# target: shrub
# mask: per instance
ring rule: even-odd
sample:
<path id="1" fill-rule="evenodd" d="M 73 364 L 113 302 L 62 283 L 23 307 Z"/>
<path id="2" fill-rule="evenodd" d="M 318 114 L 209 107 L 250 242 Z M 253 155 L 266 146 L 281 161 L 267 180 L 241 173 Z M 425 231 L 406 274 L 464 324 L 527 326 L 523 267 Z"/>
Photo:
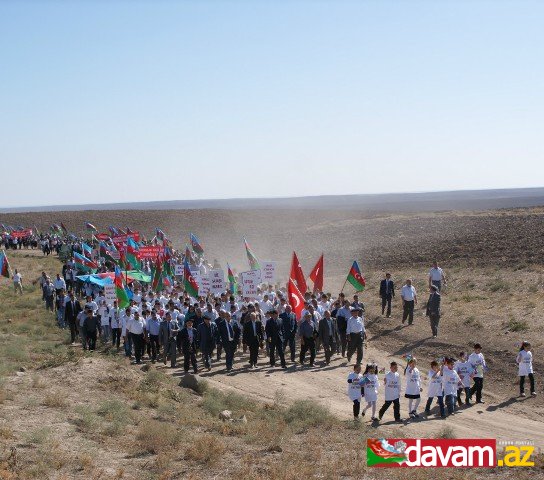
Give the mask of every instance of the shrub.
<path id="1" fill-rule="evenodd" d="M 181 434 L 173 425 L 166 423 L 162 423 L 155 420 L 150 420 L 140 424 L 136 438 L 139 446 L 150 453 L 155 454 L 172 448 L 178 445 L 181 440 Z"/>
<path id="2" fill-rule="evenodd" d="M 215 464 L 221 457 L 225 450 L 224 443 L 215 436 L 208 434 L 205 434 L 197 436 L 190 443 L 185 453 L 185 458 L 208 466 Z"/>
<path id="3" fill-rule="evenodd" d="M 208 389 L 204 395 L 202 406 L 205 410 L 213 416 L 217 416 L 221 411 L 226 410 L 241 412 L 253 411 L 256 406 L 254 402 L 236 393 L 224 393 L 214 389 Z"/>
<path id="4" fill-rule="evenodd" d="M 522 320 L 517 320 L 513 318 L 511 318 L 508 322 L 507 327 L 510 331 L 515 332 L 522 332 L 528 330 L 529 327 L 526 321 Z"/>
<path id="5" fill-rule="evenodd" d="M 434 438 L 439 439 L 449 439 L 456 438 L 456 435 L 454 429 L 450 426 L 446 426 L 442 428 L 434 435 Z"/>
<path id="6" fill-rule="evenodd" d="M 305 431 L 309 427 L 323 426 L 331 424 L 333 418 L 329 410 L 325 407 L 310 400 L 297 400 L 283 412 L 283 416 L 286 423 L 292 427 L 298 433 Z"/>
<path id="7" fill-rule="evenodd" d="M 51 392 L 47 393 L 42 402 L 42 405 L 53 408 L 61 408 L 67 406 L 67 401 L 61 393 L 57 392 Z"/>

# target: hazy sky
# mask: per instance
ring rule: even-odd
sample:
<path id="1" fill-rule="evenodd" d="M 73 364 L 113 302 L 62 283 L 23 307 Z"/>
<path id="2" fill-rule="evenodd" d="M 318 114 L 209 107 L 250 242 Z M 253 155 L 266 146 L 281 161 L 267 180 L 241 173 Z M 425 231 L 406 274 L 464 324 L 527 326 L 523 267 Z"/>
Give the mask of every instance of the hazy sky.
<path id="1" fill-rule="evenodd" d="M 4 1 L 0 1 L 0 155 L 2 167 L 1 206 L 9 206 L 261 196 L 287 196 L 543 186 L 544 78 L 544 1 L 503 0 L 353 1 L 125 1 Z"/>

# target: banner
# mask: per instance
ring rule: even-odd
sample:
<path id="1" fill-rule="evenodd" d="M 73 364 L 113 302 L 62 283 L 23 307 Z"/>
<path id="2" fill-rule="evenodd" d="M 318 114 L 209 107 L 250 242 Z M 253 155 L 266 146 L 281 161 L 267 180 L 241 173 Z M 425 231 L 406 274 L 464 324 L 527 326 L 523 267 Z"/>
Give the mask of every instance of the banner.
<path id="1" fill-rule="evenodd" d="M 208 274 L 200 274 L 200 271 L 199 273 L 199 278 L 197 281 L 199 288 L 198 295 L 201 296 L 206 296 L 210 291 L 210 279 Z M 196 275 L 195 277 L 194 275 L 195 280 L 197 279 Z"/>
<path id="2" fill-rule="evenodd" d="M 263 283 L 274 284 L 275 280 L 276 262 L 270 261 L 261 262 L 261 282 Z"/>
<path id="3" fill-rule="evenodd" d="M 24 238 L 32 235 L 33 232 L 32 229 L 24 229 L 26 230 L 18 231 L 14 231 L 10 233 L 10 236 L 14 238 Z"/>
<path id="4" fill-rule="evenodd" d="M 113 306 L 113 302 L 117 300 L 116 291 L 116 287 L 114 283 L 104 285 L 104 294 L 106 302 L 107 305 L 112 306 Z"/>
<path id="5" fill-rule="evenodd" d="M 127 239 L 127 237 L 131 237 L 137 242 L 139 242 L 139 232 L 133 232 L 129 234 L 118 235 L 111 237 L 113 242 L 116 243 L 126 243 Z"/>
<path id="6" fill-rule="evenodd" d="M 106 233 L 100 233 L 95 235 L 95 238 L 101 241 L 105 241 L 109 239 L 110 237 L 110 235 Z"/>
<path id="7" fill-rule="evenodd" d="M 257 298 L 257 289 L 261 281 L 261 270 L 252 270 L 245 272 L 241 272 L 240 275 L 242 287 L 242 296 L 250 298 Z"/>
<path id="8" fill-rule="evenodd" d="M 223 293 L 226 291 L 225 279 L 223 270 L 219 269 L 213 269 L 209 271 L 210 289 L 211 293 L 215 295 Z"/>
<path id="9" fill-rule="evenodd" d="M 139 248 L 139 255 L 140 259 L 148 258 L 152 259 L 156 259 L 159 255 L 163 255 L 164 253 L 164 247 L 160 246 L 144 246 Z"/>

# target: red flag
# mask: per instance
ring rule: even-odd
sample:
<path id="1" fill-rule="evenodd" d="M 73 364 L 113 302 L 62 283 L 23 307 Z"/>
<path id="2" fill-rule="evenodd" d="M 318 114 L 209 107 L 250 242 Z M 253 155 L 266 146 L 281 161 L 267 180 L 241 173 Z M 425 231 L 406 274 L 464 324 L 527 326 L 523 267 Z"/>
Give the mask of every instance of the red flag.
<path id="1" fill-rule="evenodd" d="M 290 278 L 295 281 L 299 291 L 304 295 L 307 291 L 307 286 L 303 272 L 299 261 L 297 256 L 295 252 L 293 252 L 292 263 L 291 267 Z"/>
<path id="2" fill-rule="evenodd" d="M 289 278 L 288 289 L 288 295 L 289 303 L 292 309 L 296 316 L 297 320 L 300 320 L 302 312 L 304 308 L 305 303 L 304 302 L 304 298 L 300 291 L 295 284 L 292 278 Z"/>
<path id="3" fill-rule="evenodd" d="M 312 281 L 314 285 L 313 290 L 314 294 L 317 291 L 322 292 L 323 289 L 324 277 L 323 269 L 324 265 L 324 258 L 322 254 L 318 261 L 311 272 L 309 277 Z"/>

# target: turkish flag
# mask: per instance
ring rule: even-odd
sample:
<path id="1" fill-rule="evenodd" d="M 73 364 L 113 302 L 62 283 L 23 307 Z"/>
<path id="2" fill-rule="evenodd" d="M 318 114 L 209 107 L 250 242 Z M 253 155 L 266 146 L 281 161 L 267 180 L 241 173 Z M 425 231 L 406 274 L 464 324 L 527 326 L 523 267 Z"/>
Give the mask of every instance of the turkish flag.
<path id="1" fill-rule="evenodd" d="M 289 303 L 292 309 L 296 316 L 297 320 L 300 320 L 302 312 L 304 308 L 305 303 L 304 302 L 304 298 L 300 291 L 295 284 L 292 278 L 289 278 L 288 289 L 288 297 Z"/>
<path id="2" fill-rule="evenodd" d="M 290 278 L 295 281 L 299 291 L 305 294 L 308 290 L 305 278 L 299 261 L 297 256 L 295 252 L 293 252 L 292 263 L 291 267 Z"/>
<path id="3" fill-rule="evenodd" d="M 313 292 L 322 292 L 323 290 L 324 277 L 323 274 L 324 258 L 323 253 L 311 272 L 309 277 L 312 281 L 314 285 Z"/>

